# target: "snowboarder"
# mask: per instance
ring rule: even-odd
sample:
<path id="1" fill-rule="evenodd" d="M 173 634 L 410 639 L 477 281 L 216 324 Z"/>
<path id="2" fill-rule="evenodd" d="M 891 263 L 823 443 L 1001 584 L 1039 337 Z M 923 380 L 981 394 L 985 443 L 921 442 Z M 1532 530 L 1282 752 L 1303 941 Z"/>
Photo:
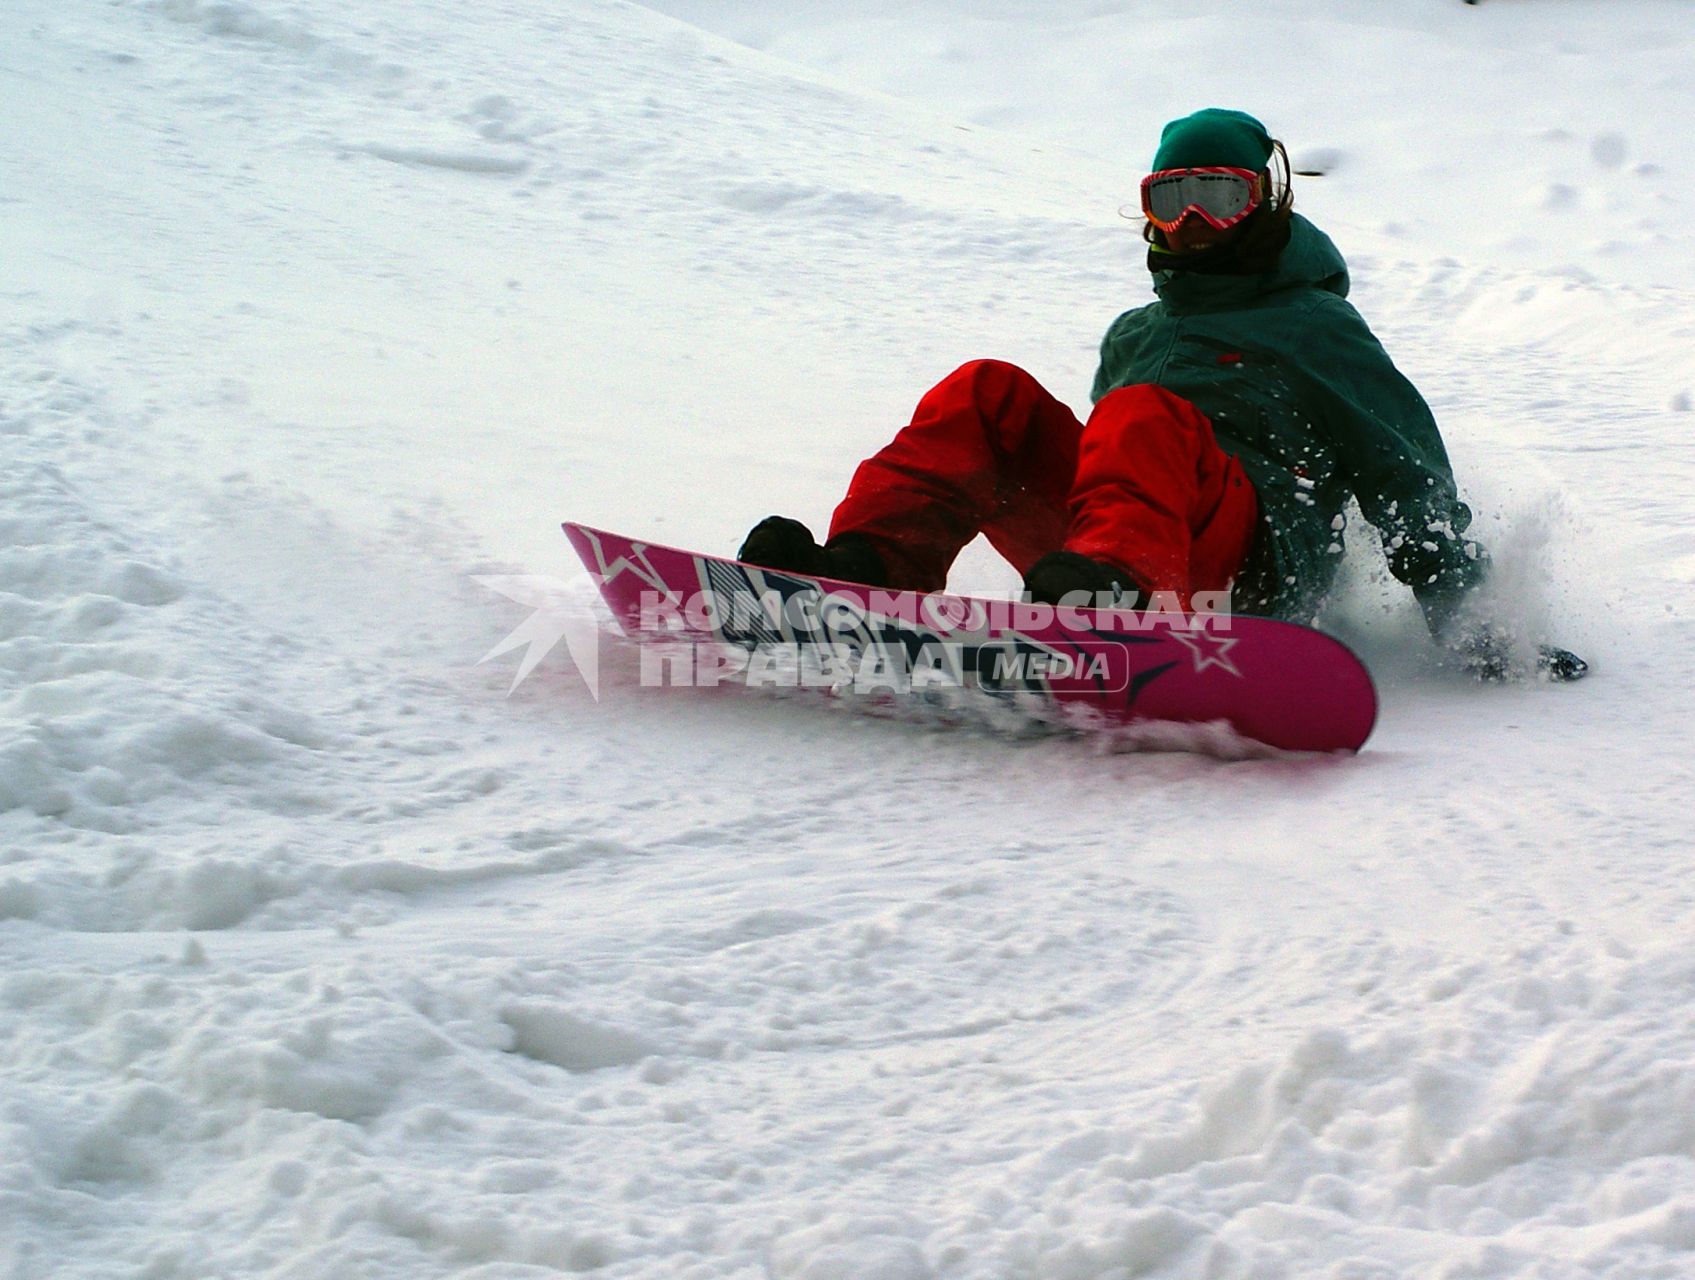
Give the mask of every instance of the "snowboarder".
<path id="1" fill-rule="evenodd" d="M 1294 211 L 1287 154 L 1258 120 L 1242 112 L 1208 108 L 1167 124 L 1140 194 L 1156 301 L 1118 316 L 1106 333 L 1086 424 L 1016 365 L 990 360 L 968 362 L 924 395 L 909 425 L 857 469 L 821 546 L 798 520 L 769 516 L 750 531 L 738 558 L 758 565 L 901 589 L 939 591 L 958 552 L 979 532 L 1023 574 L 1028 598 L 1055 603 L 1075 593 L 1173 593 L 1184 608 L 1194 592 L 1230 590 L 1234 610 L 1309 621 L 1333 584 L 1341 556 L 1349 497 L 1380 533 L 1393 575 L 1411 587 L 1433 635 L 1481 679 L 1522 675 L 1506 635 L 1466 606 L 1487 570 L 1431 411 L 1349 303 L 1347 266 L 1327 235 Z M 1575 679 L 1587 669 L 1573 654 L 1544 646 L 1537 665 L 1553 679 Z"/>

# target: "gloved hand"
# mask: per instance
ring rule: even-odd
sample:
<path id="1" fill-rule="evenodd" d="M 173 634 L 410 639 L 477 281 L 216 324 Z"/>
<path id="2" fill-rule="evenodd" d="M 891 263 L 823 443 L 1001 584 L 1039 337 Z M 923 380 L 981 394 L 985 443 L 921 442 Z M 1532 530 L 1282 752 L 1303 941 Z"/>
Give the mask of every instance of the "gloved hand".
<path id="1" fill-rule="evenodd" d="M 881 558 L 865 538 L 851 533 L 839 536 L 820 547 L 807 525 L 791 518 L 773 515 L 759 522 L 746 538 L 737 554 L 737 560 L 753 565 L 879 587 L 888 586 L 887 573 Z"/>
<path id="2" fill-rule="evenodd" d="M 1132 590 L 1136 585 L 1125 572 L 1110 565 L 1075 552 L 1061 550 L 1048 553 L 1036 561 L 1025 574 L 1025 597 L 1032 602 L 1058 604 L 1066 597 L 1080 593 L 1089 597 L 1092 602 L 1101 598 L 1112 599 L 1121 589 Z"/>
<path id="3" fill-rule="evenodd" d="M 1527 677 L 1531 672 L 1523 658 L 1515 652 L 1509 636 L 1497 626 L 1484 622 L 1470 622 L 1454 628 L 1442 642 L 1462 668 L 1482 683 L 1516 682 Z M 1555 682 L 1570 682 L 1581 678 L 1588 673 L 1588 663 L 1569 651 L 1551 645 L 1538 645 L 1533 670 L 1542 678 Z"/>
<path id="4" fill-rule="evenodd" d="M 1537 670 L 1546 679 L 1553 682 L 1568 682 L 1580 679 L 1588 673 L 1588 663 L 1570 651 L 1550 645 L 1539 645 L 1537 653 Z"/>

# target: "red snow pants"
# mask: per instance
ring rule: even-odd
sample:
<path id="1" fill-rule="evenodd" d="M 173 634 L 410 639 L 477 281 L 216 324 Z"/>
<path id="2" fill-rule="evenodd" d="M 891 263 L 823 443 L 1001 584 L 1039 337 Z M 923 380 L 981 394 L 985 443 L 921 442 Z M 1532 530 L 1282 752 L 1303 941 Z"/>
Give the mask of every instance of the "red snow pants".
<path id="1" fill-rule="evenodd" d="M 1111 564 L 1148 592 L 1175 592 L 1186 610 L 1191 592 L 1227 589 L 1247 558 L 1258 522 L 1259 500 L 1239 461 L 1218 447 L 1209 420 L 1187 400 L 1161 387 L 1140 384 L 1115 390 L 1099 400 L 1085 425 L 1023 369 L 1000 361 L 974 361 L 953 372 L 922 398 L 911 421 L 888 445 L 860 465 L 832 519 L 829 537 L 852 533 L 864 536 L 882 558 L 893 588 L 940 591 L 956 554 L 980 532 L 1022 574 L 1045 553 L 1063 549 Z"/>

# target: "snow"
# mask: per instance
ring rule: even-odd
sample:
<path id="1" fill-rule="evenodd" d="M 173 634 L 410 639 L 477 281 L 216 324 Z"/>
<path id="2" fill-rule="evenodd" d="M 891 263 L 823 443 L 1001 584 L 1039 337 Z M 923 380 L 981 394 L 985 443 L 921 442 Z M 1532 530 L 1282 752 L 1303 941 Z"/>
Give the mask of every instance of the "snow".
<path id="1" fill-rule="evenodd" d="M 1690 866 L 1695 336 L 1687 87 L 1695 14 L 1674 0 L 1195 4 L 857 3 L 368 0 L 12 0 L 0 22 L 0 1054 L 0 1275 L 35 1276 L 525 1276 L 1183 1280 L 1668 1280 L 1695 1272 L 1695 963 Z M 1352 537 L 1343 596 L 1324 619 L 1371 662 L 1385 707 L 1368 750 L 1346 761 L 1166 752 L 876 718 L 795 698 L 631 687 L 631 656 L 610 645 L 598 703 L 558 653 L 507 697 L 518 655 L 477 665 L 525 615 L 479 578 L 578 574 L 557 525 L 566 518 L 720 551 L 771 510 L 822 523 L 852 468 L 950 367 L 980 355 L 1016 360 L 1079 406 L 1106 322 L 1148 295 L 1135 226 L 1120 217 L 1164 119 L 1211 103 L 1255 110 L 1291 145 L 1300 204 L 1348 254 L 1362 310 L 1434 406 L 1497 563 L 1499 608 L 1594 663 L 1582 685 L 1478 689 L 1439 668 L 1407 599 Z M 974 547 L 952 585 L 1005 592 L 1012 574 Z"/>

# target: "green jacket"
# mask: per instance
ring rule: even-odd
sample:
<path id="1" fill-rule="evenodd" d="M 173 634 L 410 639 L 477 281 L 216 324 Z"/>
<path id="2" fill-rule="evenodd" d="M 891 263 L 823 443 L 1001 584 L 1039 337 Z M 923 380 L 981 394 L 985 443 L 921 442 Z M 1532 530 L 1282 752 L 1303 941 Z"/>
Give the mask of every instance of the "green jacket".
<path id="1" fill-rule="evenodd" d="M 1272 272 L 1250 277 L 1161 270 L 1153 276 L 1159 301 L 1118 316 L 1105 337 L 1091 399 L 1126 385 L 1154 383 L 1182 395 L 1210 418 L 1220 447 L 1239 457 L 1259 496 L 1264 528 L 1237 589 L 1238 607 L 1288 618 L 1310 619 L 1333 584 L 1344 546 L 1345 507 L 1351 495 L 1382 537 L 1392 573 L 1413 589 L 1435 629 L 1483 573 L 1487 563 L 1479 545 L 1462 536 L 1472 515 L 1459 498 L 1445 449 L 1430 410 L 1348 302 L 1347 265 L 1327 236 L 1297 214 L 1289 243 Z"/>

